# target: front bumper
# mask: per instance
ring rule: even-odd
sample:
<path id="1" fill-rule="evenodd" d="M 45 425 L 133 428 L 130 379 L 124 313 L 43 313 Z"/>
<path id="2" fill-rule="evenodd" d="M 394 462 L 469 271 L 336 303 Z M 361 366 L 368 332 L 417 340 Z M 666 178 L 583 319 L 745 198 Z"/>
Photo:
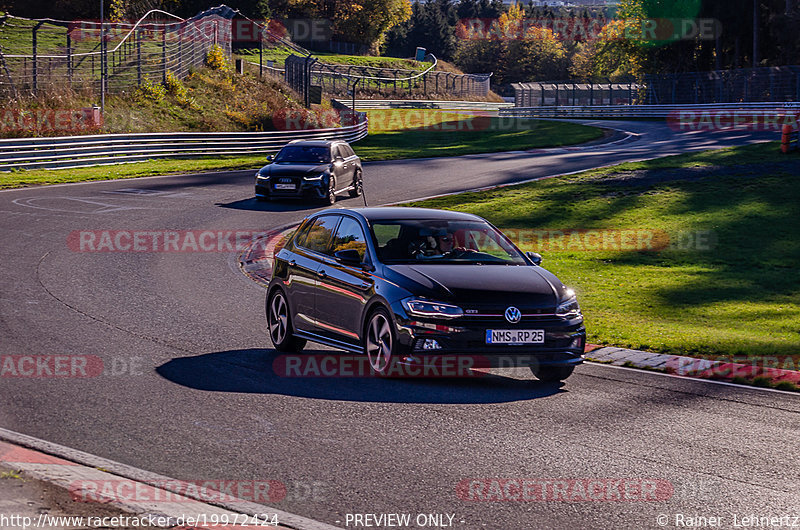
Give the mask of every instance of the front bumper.
<path id="1" fill-rule="evenodd" d="M 311 197 L 316 199 L 320 199 L 325 197 L 327 193 L 327 180 L 325 179 L 311 181 L 305 180 L 300 177 L 292 177 L 290 182 L 279 182 L 277 178 L 266 179 L 258 178 L 255 184 L 255 194 L 257 197 L 270 198 L 304 198 Z M 294 189 L 277 189 L 275 185 L 290 184 L 295 185 Z"/>
<path id="2" fill-rule="evenodd" d="M 501 368 L 555 366 L 573 366 L 583 363 L 586 340 L 586 333 L 582 317 L 571 319 L 529 319 L 513 325 L 503 321 L 481 322 L 457 319 L 442 321 L 412 319 L 402 313 L 395 316 L 401 363 L 413 366 L 435 363 L 437 358 L 452 356 L 461 357 L 470 357 L 470 363 L 479 368 L 497 367 Z M 544 344 L 486 344 L 486 333 L 488 329 L 515 329 L 540 329 L 544 331 Z M 425 346 L 434 340 L 440 348 L 428 350 Z"/>

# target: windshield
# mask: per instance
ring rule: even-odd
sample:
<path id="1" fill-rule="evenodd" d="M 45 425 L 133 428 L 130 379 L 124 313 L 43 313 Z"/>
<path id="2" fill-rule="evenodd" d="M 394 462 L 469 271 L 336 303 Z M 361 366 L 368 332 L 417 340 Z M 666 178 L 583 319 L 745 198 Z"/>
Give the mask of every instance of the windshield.
<path id="1" fill-rule="evenodd" d="M 521 265 L 527 264 L 519 250 L 501 233 L 485 222 L 464 220 L 418 220 L 392 220 L 371 222 L 371 227 L 379 259 L 386 264 L 407 263 L 490 264 Z"/>
<path id="2" fill-rule="evenodd" d="M 330 162 L 330 151 L 329 147 L 323 146 L 305 146 L 291 145 L 285 147 L 279 152 L 274 161 L 276 163 L 307 163 L 322 164 Z"/>

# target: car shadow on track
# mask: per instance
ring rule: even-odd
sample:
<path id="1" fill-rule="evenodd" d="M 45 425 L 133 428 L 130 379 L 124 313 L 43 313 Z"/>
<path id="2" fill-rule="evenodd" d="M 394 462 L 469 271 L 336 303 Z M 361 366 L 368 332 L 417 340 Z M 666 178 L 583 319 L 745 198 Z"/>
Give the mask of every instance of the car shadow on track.
<path id="1" fill-rule="evenodd" d="M 263 393 L 332 400 L 364 402 L 467 404 L 511 402 L 545 397 L 564 392 L 563 383 L 546 383 L 534 379 L 522 380 L 491 374 L 482 374 L 475 377 L 423 378 L 341 377 L 279 376 L 273 368 L 280 366 L 279 353 L 269 349 L 240 349 L 172 359 L 157 368 L 155 372 L 171 382 L 194 389 L 217 392 Z M 331 355 L 331 350 L 305 350 L 301 355 Z"/>
<path id="2" fill-rule="evenodd" d="M 271 201 L 259 201 L 253 197 L 226 203 L 216 203 L 215 205 L 219 207 L 240 210 L 274 212 L 307 211 L 319 209 L 325 206 L 322 203 L 297 200 Z"/>

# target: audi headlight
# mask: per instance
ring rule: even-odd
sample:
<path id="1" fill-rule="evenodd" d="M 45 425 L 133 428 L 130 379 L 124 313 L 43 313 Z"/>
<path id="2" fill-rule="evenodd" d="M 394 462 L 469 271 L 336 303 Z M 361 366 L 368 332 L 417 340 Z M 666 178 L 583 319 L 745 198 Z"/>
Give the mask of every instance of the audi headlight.
<path id="1" fill-rule="evenodd" d="M 318 181 L 322 179 L 325 175 L 325 173 L 321 173 L 321 174 L 312 177 L 306 176 L 302 178 L 307 181 Z"/>
<path id="2" fill-rule="evenodd" d="M 460 307 L 450 304 L 415 298 L 410 298 L 402 301 L 404 307 L 410 315 L 421 317 L 436 318 L 444 318 L 449 319 L 459 317 L 463 315 L 463 311 Z"/>
<path id="3" fill-rule="evenodd" d="M 568 318 L 573 318 L 581 315 L 580 308 L 576 297 L 573 293 L 568 299 L 562 302 L 557 306 L 556 313 L 557 317 Z"/>
<path id="4" fill-rule="evenodd" d="M 260 171 L 256 173 L 256 179 L 269 179 L 269 174 L 263 173 L 261 173 Z"/>

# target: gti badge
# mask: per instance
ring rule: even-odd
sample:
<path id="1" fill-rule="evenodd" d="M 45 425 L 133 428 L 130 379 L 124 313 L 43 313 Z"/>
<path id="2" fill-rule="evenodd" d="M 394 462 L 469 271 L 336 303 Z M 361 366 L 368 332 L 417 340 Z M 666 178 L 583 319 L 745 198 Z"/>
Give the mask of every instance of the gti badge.
<path id="1" fill-rule="evenodd" d="M 505 312 L 505 316 L 506 320 L 510 323 L 515 323 L 519 322 L 522 316 L 520 310 L 513 306 L 509 306 Z"/>

